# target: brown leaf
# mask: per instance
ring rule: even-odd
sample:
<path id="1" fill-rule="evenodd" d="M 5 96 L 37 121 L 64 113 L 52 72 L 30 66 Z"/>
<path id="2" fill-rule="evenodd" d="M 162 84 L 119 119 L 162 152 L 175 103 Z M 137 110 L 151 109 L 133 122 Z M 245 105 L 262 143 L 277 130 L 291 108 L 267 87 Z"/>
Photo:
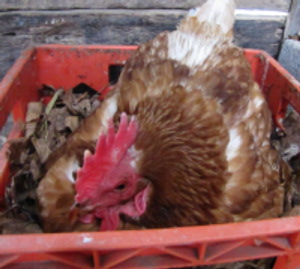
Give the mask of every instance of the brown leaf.
<path id="1" fill-rule="evenodd" d="M 75 113 L 75 111 L 73 111 L 73 104 L 75 101 L 75 97 L 72 91 L 71 90 L 66 92 L 65 93 L 62 98 L 63 103 L 68 109 L 70 111 L 73 113 Z"/>
<path id="2" fill-rule="evenodd" d="M 63 108 L 56 108 L 52 109 L 48 117 L 48 121 L 50 125 L 54 126 L 54 131 L 60 132 L 65 130 L 66 127 L 65 123 L 65 119 L 68 115 L 69 114 L 66 107 L 61 107 Z"/>
<path id="3" fill-rule="evenodd" d="M 297 206 L 293 208 L 289 211 L 284 214 L 285 217 L 290 216 L 299 216 L 300 214 L 300 206 Z"/>
<path id="4" fill-rule="evenodd" d="M 5 197 L 7 206 L 7 208 L 12 216 L 17 219 L 27 221 L 38 221 L 39 210 L 36 195 L 36 190 L 38 183 L 33 177 L 32 173 L 28 171 L 30 169 L 25 167 L 19 171 L 12 177 L 10 185 L 6 189 Z"/>
<path id="5" fill-rule="evenodd" d="M 69 128 L 72 132 L 78 128 L 79 124 L 79 118 L 76 116 L 69 116 L 65 118 L 65 126 Z"/>
<path id="6" fill-rule="evenodd" d="M 2 215 L 0 215 L 0 234 L 20 234 L 43 233 L 43 232 L 39 225 L 34 222 L 30 221 L 26 221 L 15 218 Z"/>
<path id="7" fill-rule="evenodd" d="M 9 148 L 7 152 L 7 156 L 11 165 L 24 165 L 27 160 L 30 149 L 31 150 L 30 146 L 30 142 L 27 138 L 23 137 L 22 138 L 18 138 L 8 141 L 9 145 Z"/>
<path id="8" fill-rule="evenodd" d="M 68 137 L 80 124 L 83 118 L 99 105 L 98 94 L 93 90 L 87 86 L 82 84 L 73 91 L 63 92 L 62 90 L 56 91 L 50 87 L 44 86 L 41 92 L 41 96 L 51 96 L 52 98 L 46 108 L 40 103 L 31 103 L 28 107 L 26 135 L 30 138 L 21 138 L 10 142 L 9 152 L 11 177 L 11 182 L 6 188 L 5 196 L 7 209 L 10 213 L 3 218 L 0 218 L 0 230 L 4 233 L 14 233 L 41 232 L 39 225 L 39 209 L 36 194 L 36 189 L 39 181 L 45 172 L 43 166 L 49 155 L 64 143 Z M 99 228 L 96 224 L 95 231 Z"/>
<path id="9" fill-rule="evenodd" d="M 30 162 L 30 171 L 33 177 L 33 179 L 37 181 L 37 180 L 41 178 L 42 175 L 41 170 L 41 164 L 37 158 L 32 158 Z"/>
<path id="10" fill-rule="evenodd" d="M 297 112 L 292 109 L 291 109 L 288 114 L 283 121 L 283 125 L 285 128 L 284 133 L 285 131 L 285 136 L 281 137 L 279 141 L 281 145 L 279 150 L 283 159 L 286 161 L 290 161 L 293 157 L 300 153 L 300 117 Z"/>
<path id="11" fill-rule="evenodd" d="M 40 118 L 42 114 L 44 107 L 42 103 L 38 102 L 31 102 L 30 104 L 29 102 L 27 109 L 26 118 L 25 137 L 27 137 L 27 138 L 33 135 L 35 132 L 38 121 Z"/>
<path id="12" fill-rule="evenodd" d="M 40 161 L 42 164 L 45 163 L 49 156 L 51 152 L 51 150 L 49 148 L 47 141 L 43 138 L 37 138 L 33 137 L 32 139 L 31 137 L 31 141 L 40 159 Z"/>
<path id="13" fill-rule="evenodd" d="M 89 115 L 91 113 L 92 109 L 90 101 L 86 99 L 81 100 L 79 103 L 74 103 L 73 106 L 73 110 L 77 111 L 80 114 L 85 117 Z"/>

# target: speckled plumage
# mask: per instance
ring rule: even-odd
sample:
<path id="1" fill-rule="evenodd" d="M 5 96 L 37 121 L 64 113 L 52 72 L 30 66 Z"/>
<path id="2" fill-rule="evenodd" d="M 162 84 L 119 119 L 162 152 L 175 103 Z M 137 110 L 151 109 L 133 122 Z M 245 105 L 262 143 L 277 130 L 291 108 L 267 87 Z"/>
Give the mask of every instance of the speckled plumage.
<path id="1" fill-rule="evenodd" d="M 282 214 L 284 191 L 282 182 L 287 178 L 287 171 L 277 152 L 270 146 L 271 119 L 270 112 L 258 86 L 253 80 L 250 67 L 244 57 L 243 50 L 232 44 L 233 4 L 231 0 L 226 0 L 225 15 L 219 20 L 208 19 L 199 8 L 186 17 L 175 32 L 164 32 L 140 47 L 127 62 L 115 88 L 101 107 L 92 114 L 61 150 L 61 155 L 57 154 L 39 188 L 39 196 L 44 220 L 54 215 L 55 208 L 47 208 L 49 201 L 50 184 L 63 178 L 60 174 L 68 163 L 80 162 L 83 153 L 75 156 L 71 148 L 78 148 L 83 143 L 96 141 L 100 133 L 105 133 L 108 119 L 113 117 L 117 123 L 121 112 L 135 117 L 138 124 L 138 134 L 133 146 L 137 155 L 134 166 L 143 183 L 148 185 L 151 189 L 145 213 L 137 218 L 121 216 L 124 225 L 150 228 L 182 226 L 217 223 L 276 217 Z M 211 2 L 216 10 L 216 0 L 211 0 L 203 9 L 208 10 Z"/>

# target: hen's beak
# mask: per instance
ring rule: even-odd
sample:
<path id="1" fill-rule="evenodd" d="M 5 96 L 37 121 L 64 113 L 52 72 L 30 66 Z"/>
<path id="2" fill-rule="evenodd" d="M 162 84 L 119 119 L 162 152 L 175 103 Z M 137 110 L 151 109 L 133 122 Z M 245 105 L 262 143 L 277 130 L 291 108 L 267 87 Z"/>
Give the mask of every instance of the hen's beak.
<path id="1" fill-rule="evenodd" d="M 79 218 L 80 209 L 79 208 L 79 204 L 75 202 L 72 206 L 70 210 L 69 217 L 70 222 L 72 225 L 76 223 L 76 222 Z"/>
<path id="2" fill-rule="evenodd" d="M 82 205 L 75 202 L 70 209 L 69 218 L 69 220 L 72 225 L 79 221 L 83 223 L 92 223 L 95 219 L 95 217 L 92 209 L 87 207 L 83 207 Z"/>

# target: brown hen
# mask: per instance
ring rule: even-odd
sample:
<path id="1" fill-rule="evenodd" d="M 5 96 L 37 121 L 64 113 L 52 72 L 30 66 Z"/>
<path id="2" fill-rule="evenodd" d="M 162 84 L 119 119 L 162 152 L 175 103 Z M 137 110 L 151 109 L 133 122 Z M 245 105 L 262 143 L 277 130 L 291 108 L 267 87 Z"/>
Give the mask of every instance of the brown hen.
<path id="1" fill-rule="evenodd" d="M 270 144 L 271 120 L 270 112 L 259 87 L 253 80 L 250 67 L 241 48 L 232 45 L 232 29 L 234 21 L 234 2 L 230 0 L 210 0 L 201 7 L 190 11 L 174 32 L 164 32 L 140 47 L 127 62 L 116 86 L 100 108 L 95 111 L 52 159 L 48 172 L 39 185 L 38 194 L 44 223 L 47 231 L 65 231 L 64 226 L 74 222 L 73 217 L 61 219 L 71 211 L 71 217 L 76 213 L 78 220 L 94 227 L 96 219 L 101 219 L 101 230 L 109 230 L 133 226 L 151 228 L 197 225 L 279 217 L 283 210 L 284 188 L 282 183 L 286 177 L 284 164 Z M 75 205 L 65 201 L 67 196 Z"/>

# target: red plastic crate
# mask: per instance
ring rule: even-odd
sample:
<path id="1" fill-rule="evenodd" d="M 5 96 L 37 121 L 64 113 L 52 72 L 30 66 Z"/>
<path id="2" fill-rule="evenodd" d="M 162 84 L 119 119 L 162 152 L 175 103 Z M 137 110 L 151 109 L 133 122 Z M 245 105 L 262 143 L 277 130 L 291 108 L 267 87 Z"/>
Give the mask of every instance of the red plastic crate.
<path id="1" fill-rule="evenodd" d="M 151 230 L 78 233 L 15 235 L 0 236 L 0 267 L 15 268 L 138 268 L 173 268 L 222 263 L 268 257 L 278 257 L 274 269 L 291 269 L 300 268 L 300 216 L 280 219 L 216 225 Z M 24 121 L 28 102 L 38 100 L 38 89 L 43 84 L 67 90 L 82 82 L 100 91 L 104 89 L 108 83 L 108 71 L 110 65 L 123 65 L 126 60 L 136 48 L 132 46 L 80 46 L 44 45 L 26 51 L 19 59 L 7 74 L 0 84 L 0 127 L 4 124 L 8 115 L 12 112 L 14 119 L 14 125 L 9 138 L 21 136 L 20 122 Z M 287 105 L 290 104 L 300 113 L 300 84 L 272 58 L 264 52 L 257 50 L 245 50 L 245 54 L 251 65 L 254 77 L 263 90 L 272 110 L 274 120 L 278 121 L 284 116 Z M 0 154 L 0 196 L 2 200 L 5 186 L 8 180 L 8 168 L 5 155 L 8 146 L 4 146 Z"/>

